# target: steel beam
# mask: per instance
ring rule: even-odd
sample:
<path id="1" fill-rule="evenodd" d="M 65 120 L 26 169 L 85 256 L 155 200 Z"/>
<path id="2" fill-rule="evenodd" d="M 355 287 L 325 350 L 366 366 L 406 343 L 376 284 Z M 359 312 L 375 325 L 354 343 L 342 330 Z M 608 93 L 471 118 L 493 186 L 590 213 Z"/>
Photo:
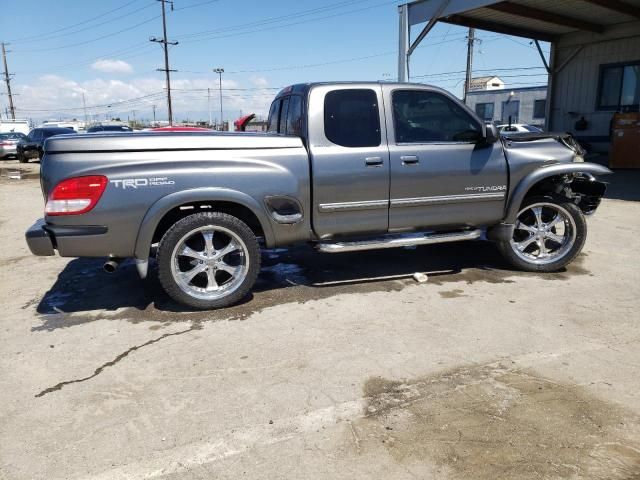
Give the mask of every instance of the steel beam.
<path id="1" fill-rule="evenodd" d="M 605 28 L 603 25 L 597 24 L 572 17 L 562 15 L 549 11 L 514 3 L 507 1 L 502 2 L 487 6 L 486 8 L 504 13 L 541 21 L 557 25 L 598 33 L 602 33 Z"/>
<path id="2" fill-rule="evenodd" d="M 454 14 L 440 19 L 441 22 L 464 26 L 484 30 L 531 39 L 536 39 L 551 42 L 555 41 L 555 35 L 547 33 L 513 26 L 509 26 L 491 21 L 482 20 L 462 15 Z"/>
<path id="3" fill-rule="evenodd" d="M 606 9 L 631 16 L 640 19 L 640 7 L 630 4 L 620 0 L 582 0 L 591 4 L 597 5 Z"/>

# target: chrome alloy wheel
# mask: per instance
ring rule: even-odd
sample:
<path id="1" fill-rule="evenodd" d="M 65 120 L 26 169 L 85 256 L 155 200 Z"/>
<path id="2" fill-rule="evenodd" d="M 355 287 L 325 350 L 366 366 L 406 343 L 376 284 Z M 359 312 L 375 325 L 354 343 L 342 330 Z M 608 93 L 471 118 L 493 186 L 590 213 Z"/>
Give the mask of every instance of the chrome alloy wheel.
<path id="1" fill-rule="evenodd" d="M 245 244 L 238 235 L 225 227 L 209 225 L 192 230 L 181 238 L 177 243 L 172 253 L 171 260 L 171 272 L 176 283 L 182 291 L 195 298 L 203 300 L 214 300 L 227 296 L 236 290 L 242 283 L 246 276 L 249 269 L 249 254 Z"/>
<path id="2" fill-rule="evenodd" d="M 576 240 L 576 226 L 575 221 L 569 212 L 564 208 L 554 203 L 539 202 L 528 206 L 519 212 L 515 226 L 514 235 L 510 242 L 511 247 L 516 255 L 524 261 L 540 265 L 552 263 L 566 255 L 572 248 Z"/>

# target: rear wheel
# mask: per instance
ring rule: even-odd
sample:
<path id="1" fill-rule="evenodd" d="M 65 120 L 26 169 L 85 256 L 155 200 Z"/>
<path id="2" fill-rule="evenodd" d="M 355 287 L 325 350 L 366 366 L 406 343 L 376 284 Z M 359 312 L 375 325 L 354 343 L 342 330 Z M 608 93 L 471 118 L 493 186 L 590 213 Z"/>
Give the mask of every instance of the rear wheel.
<path id="1" fill-rule="evenodd" d="M 505 258 L 513 265 L 522 270 L 537 272 L 553 272 L 561 269 L 575 259 L 582 249 L 586 240 L 587 226 L 584 216 L 578 207 L 573 203 L 564 198 L 538 197 L 532 197 L 524 202 L 522 208 L 518 214 L 513 235 L 511 239 L 499 242 L 498 247 Z"/>
<path id="2" fill-rule="evenodd" d="M 227 307 L 239 301 L 248 294 L 256 280 L 260 267 L 260 251 L 255 235 L 244 222 L 230 215 L 216 212 L 193 214 L 175 223 L 162 238 L 158 250 L 158 262 L 160 282 L 166 291 L 174 300 L 197 309 L 211 309 Z"/>
<path id="3" fill-rule="evenodd" d="M 26 157 L 24 153 L 19 153 L 18 155 L 18 159 L 20 163 L 26 163 L 28 162 L 28 158 Z"/>

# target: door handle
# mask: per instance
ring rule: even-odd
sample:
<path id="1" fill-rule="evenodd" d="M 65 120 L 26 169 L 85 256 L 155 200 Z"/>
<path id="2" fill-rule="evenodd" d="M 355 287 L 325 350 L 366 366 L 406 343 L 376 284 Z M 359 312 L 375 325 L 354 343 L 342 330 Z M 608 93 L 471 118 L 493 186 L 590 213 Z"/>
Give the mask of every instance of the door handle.
<path id="1" fill-rule="evenodd" d="M 415 165 L 419 163 L 419 159 L 418 156 L 414 155 L 404 155 L 406 156 L 401 156 L 400 159 L 401 160 L 403 165 Z"/>
<path id="2" fill-rule="evenodd" d="M 367 167 L 372 166 L 382 166 L 383 164 L 383 159 L 380 157 L 366 157 L 365 160 L 365 164 Z"/>

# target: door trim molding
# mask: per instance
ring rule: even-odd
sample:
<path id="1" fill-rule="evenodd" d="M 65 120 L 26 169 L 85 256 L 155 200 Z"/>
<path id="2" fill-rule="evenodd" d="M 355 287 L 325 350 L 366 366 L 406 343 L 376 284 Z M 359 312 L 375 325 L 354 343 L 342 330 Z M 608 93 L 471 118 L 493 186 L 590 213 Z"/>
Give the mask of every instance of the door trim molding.
<path id="1" fill-rule="evenodd" d="M 472 194 L 456 195 L 450 195 L 422 197 L 391 199 L 390 203 L 391 208 L 419 206 L 424 205 L 441 204 L 458 203 L 484 201 L 491 201 L 500 200 L 505 198 L 505 192 L 497 192 L 495 193 Z"/>
<path id="2" fill-rule="evenodd" d="M 353 202 L 329 203 L 319 204 L 318 209 L 321 212 L 352 211 L 359 210 L 365 210 L 385 208 L 385 209 L 389 207 L 389 201 L 385 199 L 383 200 L 376 200 Z"/>

